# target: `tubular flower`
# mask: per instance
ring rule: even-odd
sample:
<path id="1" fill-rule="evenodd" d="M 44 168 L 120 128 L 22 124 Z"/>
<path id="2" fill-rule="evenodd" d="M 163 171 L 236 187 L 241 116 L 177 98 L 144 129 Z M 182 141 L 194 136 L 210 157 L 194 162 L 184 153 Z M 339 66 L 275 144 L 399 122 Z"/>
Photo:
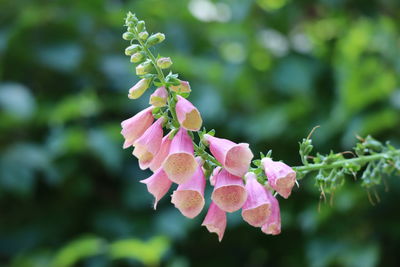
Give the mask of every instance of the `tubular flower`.
<path id="1" fill-rule="evenodd" d="M 172 140 L 171 138 L 170 140 L 170 134 L 167 134 L 162 140 L 160 148 L 156 155 L 154 157 L 149 166 L 150 169 L 154 172 L 159 169 L 162 165 L 165 159 L 168 155 L 170 148 Z"/>
<path id="2" fill-rule="evenodd" d="M 197 108 L 193 106 L 193 104 L 184 98 L 178 95 L 178 97 L 177 95 L 178 100 L 176 104 L 176 111 L 177 117 L 179 122 L 182 127 L 188 130 L 194 131 L 198 131 L 201 127 L 202 123 L 202 119 L 200 114 Z"/>
<path id="3" fill-rule="evenodd" d="M 178 132 L 174 137 L 172 141 L 169 153 L 162 166 L 164 170 L 167 174 L 170 180 L 178 184 L 182 184 L 192 177 L 196 170 L 198 166 L 194 156 L 194 150 L 192 140 L 185 129 L 180 128 Z"/>
<path id="4" fill-rule="evenodd" d="M 233 212 L 241 208 L 245 202 L 247 198 L 247 193 L 244 186 L 243 181 L 240 177 L 235 176 L 230 173 L 225 169 L 222 169 L 215 178 L 215 184 L 213 192 L 211 198 L 221 209 L 227 212 Z"/>
<path id="5" fill-rule="evenodd" d="M 211 152 L 214 156 L 224 167 L 227 170 L 231 173 L 236 176 L 242 177 L 247 171 L 250 165 L 253 155 L 247 143 L 243 143 L 237 144 L 227 139 L 217 138 L 205 133 L 204 138 L 209 144 Z"/>
<path id="6" fill-rule="evenodd" d="M 125 140 L 123 147 L 124 149 L 129 147 L 133 145 L 133 144 L 138 138 L 142 136 L 145 131 L 150 127 L 154 120 L 152 113 L 153 107 L 149 107 L 136 114 L 136 115 L 126 120 L 121 123 L 122 128 L 121 133 Z"/>
<path id="7" fill-rule="evenodd" d="M 270 211 L 271 201 L 269 197 L 273 197 L 270 191 L 268 190 L 259 183 L 256 176 L 253 172 L 249 172 L 245 175 L 246 179 L 246 190 L 248 195 L 247 199 L 242 208 L 242 216 L 244 220 L 251 225 L 255 227 L 260 227 L 267 222 L 267 220 L 270 215 Z"/>
<path id="8" fill-rule="evenodd" d="M 222 239 L 226 228 L 227 221 L 226 217 L 226 213 L 222 210 L 213 202 L 211 202 L 211 203 L 206 216 L 201 226 L 205 226 L 209 232 L 213 233 L 217 233 L 220 243 Z"/>
<path id="9" fill-rule="evenodd" d="M 296 181 L 296 172 L 286 164 L 282 162 L 273 161 L 271 158 L 266 157 L 262 159 L 262 166 L 268 179 L 268 184 L 283 197 L 287 198 L 290 196 L 292 189 Z"/>
<path id="10" fill-rule="evenodd" d="M 262 232 L 266 233 L 267 234 L 276 235 L 280 234 L 281 230 L 281 223 L 280 210 L 278 201 L 274 196 L 270 195 L 269 197 L 271 202 L 271 213 L 267 220 L 267 221 L 262 227 Z"/>
<path id="11" fill-rule="evenodd" d="M 139 181 L 142 183 L 146 184 L 147 188 L 147 189 L 154 197 L 155 198 L 154 209 L 156 209 L 158 201 L 168 192 L 170 187 L 172 183 L 168 178 L 165 172 L 161 169 L 157 170 L 153 175 L 146 179 Z"/>
<path id="12" fill-rule="evenodd" d="M 130 88 L 128 96 L 131 99 L 136 99 L 143 95 L 144 92 L 148 89 L 150 85 L 151 79 L 143 78 L 138 82 L 131 88 Z"/>
<path id="13" fill-rule="evenodd" d="M 199 165 L 196 171 L 192 177 L 187 181 L 179 185 L 177 189 L 173 192 L 171 201 L 181 212 L 185 216 L 189 218 L 194 218 L 200 213 L 203 208 L 205 202 L 204 199 L 204 193 L 206 182 L 202 168 L 202 164 L 201 159 L 197 159 Z"/>
<path id="14" fill-rule="evenodd" d="M 141 137 L 135 141 L 134 145 L 135 147 L 133 153 L 133 155 L 137 157 L 139 161 L 139 167 L 143 170 L 149 167 L 150 164 L 157 152 L 159 151 L 161 144 L 163 133 L 162 126 L 164 118 L 162 117 L 156 121 L 153 125 L 149 127 Z"/>
<path id="15" fill-rule="evenodd" d="M 180 85 L 175 86 L 171 86 L 169 87 L 171 91 L 179 93 L 187 93 L 191 92 L 191 88 L 189 82 L 185 81 L 180 81 Z"/>
<path id="16" fill-rule="evenodd" d="M 167 103 L 168 93 L 165 87 L 161 87 L 157 89 L 156 89 L 152 95 L 150 97 L 149 104 L 155 107 L 162 107 L 166 106 Z"/>

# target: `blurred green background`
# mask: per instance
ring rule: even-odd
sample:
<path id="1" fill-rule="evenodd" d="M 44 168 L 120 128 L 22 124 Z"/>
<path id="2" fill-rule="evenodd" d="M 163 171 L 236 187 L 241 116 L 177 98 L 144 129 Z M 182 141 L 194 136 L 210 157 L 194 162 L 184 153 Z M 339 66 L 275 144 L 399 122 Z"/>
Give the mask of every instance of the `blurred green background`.
<path id="1" fill-rule="evenodd" d="M 344 188 L 335 193 L 332 205 L 322 203 L 318 212 L 319 194 L 312 177 L 305 178 L 289 199 L 280 201 L 282 210 L 282 235 L 268 236 L 243 222 L 239 211 L 228 216 L 228 226 L 222 244 L 201 225 L 205 212 L 193 220 L 186 219 L 172 206 L 168 194 L 160 203 L 157 211 L 152 210 L 152 199 L 139 180 L 149 176 L 150 172 L 140 170 L 130 150 L 122 150 L 123 139 L 120 133 L 120 122 L 147 106 L 149 92 L 139 101 L 127 100 L 127 90 L 137 81 L 133 67 L 123 52 L 128 43 L 122 39 L 124 15 L 130 10 L 146 21 L 149 32 L 165 32 L 167 39 L 156 50 L 174 60 L 173 70 L 191 83 L 193 91 L 191 99 L 201 112 L 207 129 L 215 128 L 219 136 L 250 143 L 255 155 L 272 148 L 274 158 L 299 166 L 298 143 L 316 125 L 322 125 L 313 136 L 318 150 L 322 152 L 350 150 L 356 141 L 355 136 L 370 134 L 381 140 L 389 140 L 395 145 L 400 146 L 400 2 L 396 0 L 259 0 L 255 1 L 235 0 L 144 0 L 140 1 L 106 0 L 0 0 L 0 266 L 20 267 L 53 266 L 175 266 L 399 266 L 400 228 L 399 201 L 400 179 L 396 177 L 386 179 L 388 191 L 383 186 L 375 189 L 382 201 L 373 207 L 358 182 L 349 177 Z"/>

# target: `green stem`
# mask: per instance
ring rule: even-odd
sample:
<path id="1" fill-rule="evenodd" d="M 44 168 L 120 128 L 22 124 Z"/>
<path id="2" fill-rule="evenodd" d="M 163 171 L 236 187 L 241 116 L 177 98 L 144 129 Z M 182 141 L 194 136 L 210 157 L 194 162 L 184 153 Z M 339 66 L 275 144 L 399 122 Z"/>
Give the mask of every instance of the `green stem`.
<path id="1" fill-rule="evenodd" d="M 323 169 L 333 169 L 341 167 L 350 164 L 356 164 L 363 165 L 369 162 L 378 160 L 390 157 L 397 154 L 400 154 L 400 150 L 392 150 L 394 151 L 390 151 L 383 153 L 379 153 L 371 155 L 366 156 L 362 156 L 355 158 L 347 159 L 336 161 L 330 164 L 324 163 L 311 164 L 304 166 L 298 166 L 292 168 L 297 172 L 308 172 L 315 171 Z"/>

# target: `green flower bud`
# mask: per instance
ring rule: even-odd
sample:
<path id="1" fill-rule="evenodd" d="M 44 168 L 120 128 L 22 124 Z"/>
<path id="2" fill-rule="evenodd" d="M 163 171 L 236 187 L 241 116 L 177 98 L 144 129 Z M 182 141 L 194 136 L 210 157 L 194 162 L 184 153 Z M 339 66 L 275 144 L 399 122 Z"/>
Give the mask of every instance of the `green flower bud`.
<path id="1" fill-rule="evenodd" d="M 140 45 L 135 44 L 133 45 L 132 45 L 126 48 L 125 51 L 125 55 L 130 56 L 139 51 L 140 49 Z"/>
<path id="2" fill-rule="evenodd" d="M 134 39 L 134 34 L 130 32 L 125 32 L 122 36 L 123 39 L 126 40 L 130 40 Z"/>
<path id="3" fill-rule="evenodd" d="M 140 97 L 150 86 L 151 79 L 141 79 L 138 83 L 133 86 L 129 91 L 128 97 L 131 99 L 136 99 Z"/>
<path id="4" fill-rule="evenodd" d="M 168 68 L 173 64 L 170 58 L 168 57 L 162 57 L 157 60 L 157 66 L 161 68 L 162 69 L 166 69 Z"/>
<path id="5" fill-rule="evenodd" d="M 138 52 L 134 53 L 131 57 L 130 61 L 133 63 L 138 63 L 144 60 L 145 58 L 145 54 L 142 52 Z"/>
<path id="6" fill-rule="evenodd" d="M 160 43 L 165 40 L 165 35 L 161 33 L 157 33 L 152 35 L 151 35 L 147 41 L 147 45 L 151 46 Z"/>
<path id="7" fill-rule="evenodd" d="M 152 69 L 152 64 L 150 60 L 148 60 L 140 64 L 136 67 L 136 74 L 139 75 L 144 75 L 150 73 Z"/>
<path id="8" fill-rule="evenodd" d="M 145 30 L 145 22 L 142 20 L 138 22 L 136 28 L 138 32 L 141 32 Z"/>
<path id="9" fill-rule="evenodd" d="M 147 39 L 149 35 L 147 31 L 144 31 L 139 33 L 139 38 L 142 40 L 146 40 Z"/>

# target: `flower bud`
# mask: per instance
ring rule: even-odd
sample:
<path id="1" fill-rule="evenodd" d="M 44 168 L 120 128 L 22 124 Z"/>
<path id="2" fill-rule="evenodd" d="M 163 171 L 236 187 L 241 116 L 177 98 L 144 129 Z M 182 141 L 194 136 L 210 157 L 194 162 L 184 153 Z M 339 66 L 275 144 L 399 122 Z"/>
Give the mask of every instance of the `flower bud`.
<path id="1" fill-rule="evenodd" d="M 150 85 L 151 79 L 142 79 L 132 87 L 129 91 L 128 97 L 131 99 L 136 99 L 140 97 L 149 87 Z"/>
<path id="2" fill-rule="evenodd" d="M 150 60 L 148 60 L 140 64 L 136 67 L 136 74 L 139 75 L 144 75 L 149 73 L 152 69 L 152 64 Z"/>
<path id="3" fill-rule="evenodd" d="M 130 56 L 139 51 L 140 49 L 140 45 L 134 44 L 130 46 L 125 49 L 125 55 Z"/>
<path id="4" fill-rule="evenodd" d="M 126 40 L 130 40 L 134 39 L 134 34 L 130 32 L 125 32 L 122 36 L 123 39 Z"/>
<path id="5" fill-rule="evenodd" d="M 157 60 L 157 66 L 161 68 L 161 69 L 165 69 L 169 68 L 172 64 L 172 62 L 170 58 L 168 57 L 162 57 Z"/>
<path id="6" fill-rule="evenodd" d="M 142 32 L 145 28 L 145 23 L 142 19 L 141 21 L 138 21 L 136 28 L 138 32 Z"/>
<path id="7" fill-rule="evenodd" d="M 131 57 L 130 61 L 133 63 L 138 63 L 144 60 L 145 56 L 146 55 L 142 52 L 138 52 L 134 53 Z"/>
<path id="8" fill-rule="evenodd" d="M 154 91 L 154 92 L 150 97 L 149 104 L 155 107 L 162 107 L 166 106 L 167 102 L 168 93 L 165 87 L 161 87 Z"/>
<path id="9" fill-rule="evenodd" d="M 147 45 L 151 46 L 154 45 L 158 44 L 165 40 L 165 35 L 161 33 L 158 33 L 151 35 L 147 41 Z"/>
<path id="10" fill-rule="evenodd" d="M 146 40 L 147 39 L 149 35 L 147 31 L 144 31 L 139 33 L 139 38 L 142 40 Z"/>
<path id="11" fill-rule="evenodd" d="M 170 90 L 178 93 L 187 93 L 191 92 L 191 88 L 189 82 L 185 81 L 180 81 L 180 85 L 174 86 L 170 86 Z"/>

